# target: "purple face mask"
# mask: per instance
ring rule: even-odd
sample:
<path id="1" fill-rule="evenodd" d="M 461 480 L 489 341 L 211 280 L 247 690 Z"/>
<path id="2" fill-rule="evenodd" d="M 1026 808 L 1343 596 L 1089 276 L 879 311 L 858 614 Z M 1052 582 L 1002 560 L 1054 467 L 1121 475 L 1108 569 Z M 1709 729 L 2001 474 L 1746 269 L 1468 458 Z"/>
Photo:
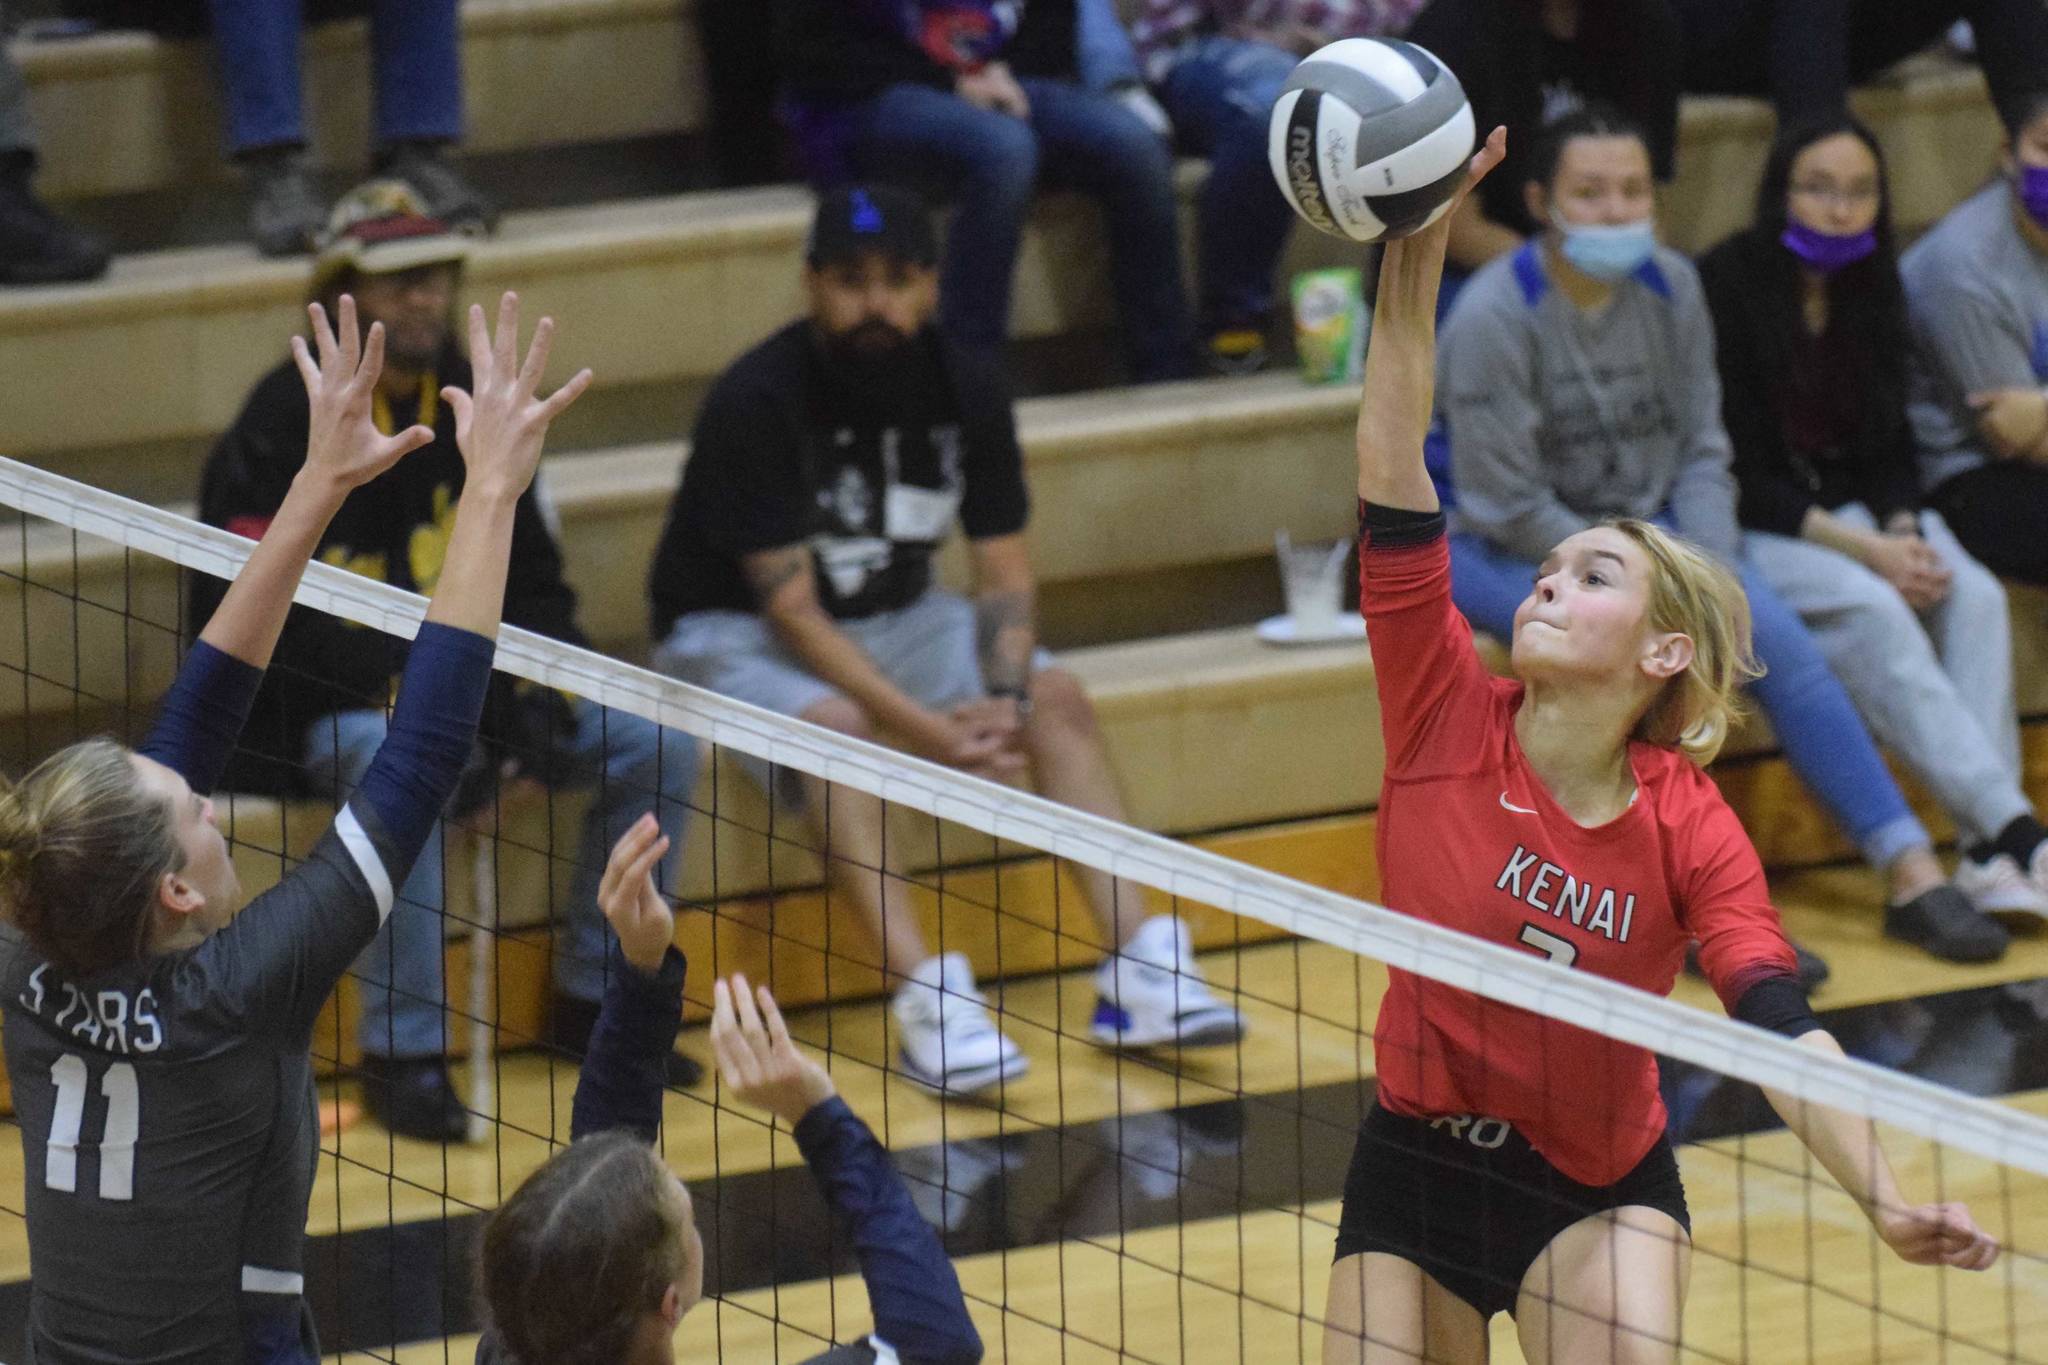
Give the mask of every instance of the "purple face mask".
<path id="1" fill-rule="evenodd" d="M 2028 214 L 2036 224 L 2048 230 L 2048 168 L 2021 164 L 2015 182 L 2016 192 Z"/>
<path id="2" fill-rule="evenodd" d="M 1792 220 L 1781 234 L 1781 243 L 1806 265 L 1822 274 L 1830 274 L 1867 258 L 1875 252 L 1878 242 L 1873 229 L 1847 235 L 1826 233 Z"/>

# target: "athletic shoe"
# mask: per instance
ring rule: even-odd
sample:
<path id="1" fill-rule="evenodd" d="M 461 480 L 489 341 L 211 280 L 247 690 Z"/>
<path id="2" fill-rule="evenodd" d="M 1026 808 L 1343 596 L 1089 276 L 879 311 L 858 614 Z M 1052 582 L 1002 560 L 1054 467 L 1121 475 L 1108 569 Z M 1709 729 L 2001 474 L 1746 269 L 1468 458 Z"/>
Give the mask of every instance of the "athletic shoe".
<path id="1" fill-rule="evenodd" d="M 25 173 L 17 177 L 0 171 L 0 285 L 41 285 L 98 279 L 107 270 L 110 258 L 106 243 L 55 214 L 29 190 Z"/>
<path id="2" fill-rule="evenodd" d="M 1795 978 L 1802 991 L 1810 994 L 1831 978 L 1832 971 L 1826 960 L 1797 942 L 1788 939 L 1795 958 Z M 1688 945 L 1684 965 L 1685 972 L 1694 978 L 1705 980 L 1705 974 L 1699 959 L 1699 944 L 1695 941 Z"/>
<path id="3" fill-rule="evenodd" d="M 1193 953 L 1188 928 L 1178 917 L 1161 915 L 1148 918 L 1121 949 L 1104 960 L 1097 972 L 1098 1000 L 1090 1029 L 1096 1042 L 1109 1048 L 1139 1048 L 1170 1044 L 1191 1047 L 1233 1043 L 1244 1035 L 1244 1023 L 1239 1011 L 1219 1000 L 1208 987 Z"/>
<path id="4" fill-rule="evenodd" d="M 2030 858 L 2027 873 L 2030 882 L 2044 897 L 2048 897 L 2048 840 L 2044 840 L 2041 844 L 2037 845 Z"/>
<path id="5" fill-rule="evenodd" d="M 1992 962 L 2003 956 L 2010 941 L 2008 932 L 1996 921 L 1985 915 L 1954 885 L 1942 884 L 1901 905 L 1886 906 L 1884 931 L 1887 936 L 1917 946 L 1940 959 L 1960 963 Z"/>
<path id="6" fill-rule="evenodd" d="M 488 231 L 495 228 L 499 210 L 456 171 L 437 143 L 407 143 L 388 152 L 379 162 L 378 174 L 405 182 L 418 193 L 433 216 L 449 224 L 458 226 L 477 225 Z"/>
<path id="7" fill-rule="evenodd" d="M 1999 852 L 1983 863 L 1967 855 L 1958 863 L 1953 879 L 1954 886 L 1968 896 L 1979 910 L 1987 914 L 2025 914 L 2048 920 L 2048 893 L 2025 872 L 2011 855 Z M 2037 855 L 2036 864 L 2043 862 Z"/>
<path id="8" fill-rule="evenodd" d="M 892 1005 L 899 1028 L 899 1057 L 906 1076 L 916 1084 L 935 1093 L 971 1093 L 1024 1075 L 1029 1059 L 993 1024 L 965 956 L 952 952 L 922 963 L 898 992 Z"/>
<path id="9" fill-rule="evenodd" d="M 254 153 L 247 159 L 252 188 L 248 219 L 251 238 L 261 255 L 268 257 L 284 257 L 312 252 L 327 217 L 303 152 L 291 147 Z"/>
<path id="10" fill-rule="evenodd" d="M 1796 977 L 1801 988 L 1809 994 L 1830 979 L 1832 973 L 1829 965 L 1822 957 L 1793 940 L 1791 946 L 1794 952 Z"/>
<path id="11" fill-rule="evenodd" d="M 584 1060 L 600 1011 L 600 1004 L 557 991 L 551 998 L 549 1039 L 552 1047 L 580 1063 Z M 700 1084 L 704 1076 L 704 1066 L 689 1055 L 671 1050 L 664 1061 L 664 1083 L 670 1089 L 688 1089 Z"/>
<path id="12" fill-rule="evenodd" d="M 468 1113 L 453 1085 L 443 1057 L 395 1058 L 366 1054 L 361 1058 L 362 1095 L 369 1114 L 393 1134 L 429 1142 L 446 1143 L 466 1141 L 468 1133 Z"/>

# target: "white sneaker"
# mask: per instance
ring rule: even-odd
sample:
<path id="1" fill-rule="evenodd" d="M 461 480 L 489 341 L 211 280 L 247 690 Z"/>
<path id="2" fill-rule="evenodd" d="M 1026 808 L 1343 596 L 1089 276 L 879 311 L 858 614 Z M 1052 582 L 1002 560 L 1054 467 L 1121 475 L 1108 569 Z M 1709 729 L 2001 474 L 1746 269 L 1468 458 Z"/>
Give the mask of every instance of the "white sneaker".
<path id="1" fill-rule="evenodd" d="M 2010 854 L 1999 853 L 1984 863 L 1966 855 L 1959 860 L 1952 882 L 1985 914 L 2028 914 L 2048 920 L 2048 876 L 2048 862 L 2038 848 L 2033 859 L 2033 876 L 2024 871 Z"/>
<path id="2" fill-rule="evenodd" d="M 1104 960 L 1097 972 L 1098 1001 L 1090 1029 L 1096 1042 L 1110 1048 L 1138 1048 L 1169 1044 L 1191 1047 L 1233 1043 L 1245 1034 L 1241 1013 L 1212 994 L 1194 957 L 1187 925 L 1177 917 L 1160 915 L 1147 919 L 1122 948 Z"/>
<path id="3" fill-rule="evenodd" d="M 969 1093 L 1024 1075 L 1029 1062 L 1019 1048 L 996 1028 L 976 987 L 970 964 L 961 953 L 949 953 L 923 962 L 897 992 L 892 1006 L 899 1026 L 900 1061 L 909 1079 L 934 1093 Z"/>
<path id="4" fill-rule="evenodd" d="M 2042 895 L 2044 899 L 2048 899 L 2048 840 L 2037 845 L 2031 856 L 2027 873 L 2028 880 Z"/>

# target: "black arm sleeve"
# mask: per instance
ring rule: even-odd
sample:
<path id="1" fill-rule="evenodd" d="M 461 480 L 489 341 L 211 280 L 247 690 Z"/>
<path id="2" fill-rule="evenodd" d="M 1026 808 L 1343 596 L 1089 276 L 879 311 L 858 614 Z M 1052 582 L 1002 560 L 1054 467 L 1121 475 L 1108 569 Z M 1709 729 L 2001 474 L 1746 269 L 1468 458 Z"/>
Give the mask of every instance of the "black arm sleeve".
<path id="1" fill-rule="evenodd" d="M 1425 544 L 1446 535 L 1446 517 L 1441 509 L 1429 512 L 1383 506 L 1359 500 L 1359 513 L 1362 547 L 1375 549 L 1392 548 Z"/>
<path id="2" fill-rule="evenodd" d="M 836 1096 L 814 1107 L 796 1126 L 794 1137 L 830 1207 L 850 1224 L 876 1324 L 874 1335 L 895 1349 L 904 1360 L 939 1365 L 971 1365 L 981 1359 L 983 1347 L 966 1307 L 956 1274 L 936 1236 L 917 1211 L 907 1188 L 868 1126 Z"/>
<path id="3" fill-rule="evenodd" d="M 626 1127 L 651 1144 L 659 1135 L 666 1060 L 680 1026 L 686 962 L 679 950 L 670 947 L 657 974 L 650 977 L 613 956 L 603 1000 L 573 1098 L 571 1140 L 597 1133 Z"/>
<path id="4" fill-rule="evenodd" d="M 1795 1039 L 1822 1027 L 1812 1012 L 1805 991 L 1791 975 L 1775 974 L 1763 977 L 1748 987 L 1738 999 L 1731 1015 L 1739 1021 Z"/>
<path id="5" fill-rule="evenodd" d="M 193 645 L 160 709 L 151 731 L 138 751 L 180 773 L 196 793 L 209 794 L 219 782 L 242 731 L 264 672 L 201 641 Z"/>
<path id="6" fill-rule="evenodd" d="M 473 744 L 495 653 L 495 641 L 482 635 L 433 622 L 423 623 L 411 650 L 386 737 L 354 797 L 374 808 L 392 844 L 396 862 L 391 869 L 394 886 L 405 879 L 453 790 Z"/>

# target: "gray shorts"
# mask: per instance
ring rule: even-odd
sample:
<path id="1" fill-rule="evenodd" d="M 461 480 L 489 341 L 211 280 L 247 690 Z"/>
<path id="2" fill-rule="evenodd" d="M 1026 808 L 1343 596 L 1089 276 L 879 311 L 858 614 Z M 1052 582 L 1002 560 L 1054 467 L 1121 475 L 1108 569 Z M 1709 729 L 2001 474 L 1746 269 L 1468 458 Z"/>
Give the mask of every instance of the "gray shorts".
<path id="1" fill-rule="evenodd" d="M 656 669 L 689 683 L 784 715 L 799 716 L 819 703 L 842 694 L 813 674 L 785 647 L 763 616 L 735 611 L 705 611 L 679 617 L 669 636 L 655 647 L 652 658 Z M 978 654 L 974 606 L 957 594 L 931 589 L 904 608 L 836 623 L 897 687 L 926 708 L 942 711 L 986 696 L 986 687 Z M 749 757 L 744 763 L 766 786 L 767 764 Z M 1051 656 L 1041 649 L 1033 660 L 1034 671 L 1051 665 Z"/>

